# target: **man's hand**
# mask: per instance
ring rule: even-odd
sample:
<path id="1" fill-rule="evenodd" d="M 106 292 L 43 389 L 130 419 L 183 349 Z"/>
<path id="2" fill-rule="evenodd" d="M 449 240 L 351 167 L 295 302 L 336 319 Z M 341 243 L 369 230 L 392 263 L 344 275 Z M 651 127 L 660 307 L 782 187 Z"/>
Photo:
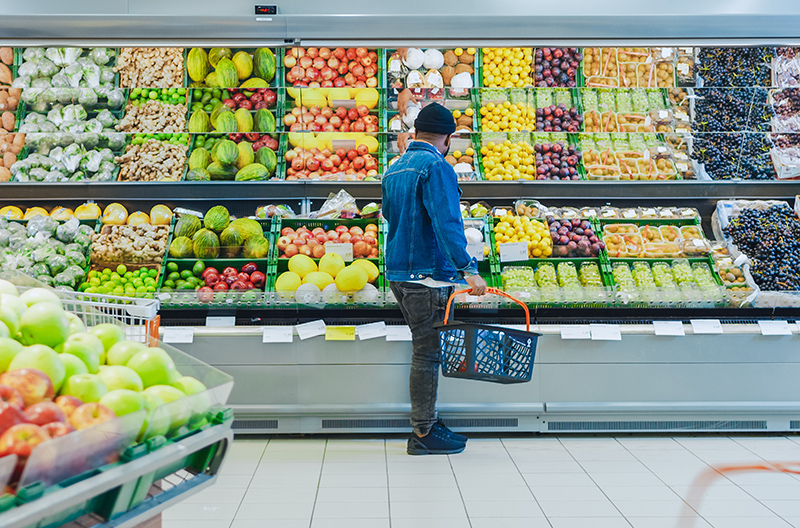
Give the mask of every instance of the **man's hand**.
<path id="1" fill-rule="evenodd" d="M 413 100 L 413 101 L 418 102 L 423 100 L 422 96 L 417 96 L 413 95 L 410 89 L 406 88 L 398 94 L 397 103 L 398 111 L 401 116 L 405 115 L 407 111 L 408 103 Z"/>
<path id="2" fill-rule="evenodd" d="M 470 285 L 471 288 L 470 295 L 479 296 L 485 295 L 486 293 L 487 284 L 483 278 L 478 274 L 472 275 L 465 278 L 466 282 Z"/>
<path id="3" fill-rule="evenodd" d="M 415 132 L 409 133 L 403 132 L 398 134 L 397 144 L 401 156 L 406 150 L 410 141 L 414 139 L 415 136 Z"/>

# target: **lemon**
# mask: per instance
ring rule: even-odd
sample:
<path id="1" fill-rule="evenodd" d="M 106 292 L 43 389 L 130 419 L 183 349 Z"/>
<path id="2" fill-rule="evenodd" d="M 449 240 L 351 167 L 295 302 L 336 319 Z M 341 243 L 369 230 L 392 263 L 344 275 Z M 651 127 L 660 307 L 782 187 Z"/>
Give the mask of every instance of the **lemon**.
<path id="1" fill-rule="evenodd" d="M 473 55 L 477 52 L 476 51 L 475 48 L 468 48 L 467 51 L 468 54 Z"/>
<path id="2" fill-rule="evenodd" d="M 472 147 L 468 147 L 465 151 L 465 155 L 470 156 L 474 156 L 475 153 L 473 148 Z"/>
<path id="3" fill-rule="evenodd" d="M 474 115 L 474 112 L 472 108 L 467 108 L 464 112 L 465 115 L 470 117 Z"/>
<path id="4" fill-rule="evenodd" d="M 457 118 L 461 117 L 461 111 L 457 109 L 452 112 L 454 119 L 459 119 Z"/>
<path id="5" fill-rule="evenodd" d="M 462 155 L 463 154 L 459 151 L 457 150 L 452 153 L 452 155 L 457 159 L 459 159 Z"/>
<path id="6" fill-rule="evenodd" d="M 457 56 L 461 56 L 463 54 L 464 50 L 461 48 L 457 48 L 454 50 L 454 54 Z"/>

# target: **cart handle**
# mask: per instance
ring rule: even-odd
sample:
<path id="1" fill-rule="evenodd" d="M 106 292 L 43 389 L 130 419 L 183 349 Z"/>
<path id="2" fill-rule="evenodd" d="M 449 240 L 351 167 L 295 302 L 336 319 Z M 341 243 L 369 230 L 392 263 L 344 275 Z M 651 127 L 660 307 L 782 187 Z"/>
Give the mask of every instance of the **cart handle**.
<path id="1" fill-rule="evenodd" d="M 487 287 L 485 292 L 508 298 L 522 307 L 525 313 L 526 321 L 526 331 L 530 332 L 530 317 L 529 310 L 526 304 L 503 291 L 499 289 L 491 287 Z M 449 298 L 447 303 L 445 315 L 443 323 L 446 325 L 448 320 L 453 299 L 458 295 L 471 292 L 471 289 L 462 289 L 454 292 Z"/>

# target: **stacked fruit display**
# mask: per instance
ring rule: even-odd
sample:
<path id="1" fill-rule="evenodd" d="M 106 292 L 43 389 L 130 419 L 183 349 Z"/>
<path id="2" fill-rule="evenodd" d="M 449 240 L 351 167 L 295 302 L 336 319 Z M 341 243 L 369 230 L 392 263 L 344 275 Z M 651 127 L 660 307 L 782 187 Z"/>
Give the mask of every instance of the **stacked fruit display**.
<path id="1" fill-rule="evenodd" d="M 483 56 L 483 86 L 490 88 L 512 87 L 523 88 L 532 84 L 531 74 L 533 59 L 533 48 L 485 48 L 482 50 Z"/>
<path id="2" fill-rule="evenodd" d="M 146 103 L 147 101 L 156 100 L 169 104 L 186 104 L 187 98 L 187 88 L 165 88 L 159 89 L 137 88 L 132 88 L 129 94 L 129 104 L 136 105 L 141 105 Z"/>
<path id="3" fill-rule="evenodd" d="M 267 108 L 262 107 L 253 111 L 240 106 L 234 110 L 230 105 L 221 102 L 212 105 L 214 109 L 209 113 L 202 109 L 193 112 L 188 121 L 188 132 L 193 133 L 206 133 L 210 132 L 239 133 L 259 132 L 263 133 L 276 132 L 275 115 Z"/>
<path id="4" fill-rule="evenodd" d="M 534 148 L 530 143 L 523 141 L 512 143 L 509 139 L 499 143 L 490 141 L 481 148 L 481 153 L 483 157 L 483 174 L 486 179 L 491 181 L 508 180 L 531 180 L 536 178 L 536 170 L 534 154 Z"/>
<path id="5" fill-rule="evenodd" d="M 548 216 L 547 221 L 552 242 L 552 256 L 557 257 L 597 257 L 606 246 L 599 238 L 592 228 L 591 222 L 577 218 L 559 220 L 552 216 Z"/>
<path id="6" fill-rule="evenodd" d="M 277 242 L 279 258 L 290 258 L 298 254 L 320 259 L 326 252 L 325 244 L 352 244 L 353 258 L 378 258 L 379 254 L 378 239 L 378 224 L 370 223 L 363 228 L 356 225 L 349 228 L 345 225 L 339 225 L 327 231 L 321 227 L 317 227 L 310 230 L 304 225 L 296 229 L 288 226 L 281 229 L 281 235 Z"/>
<path id="7" fill-rule="evenodd" d="M 334 253 L 327 253 L 322 256 L 318 264 L 311 258 L 303 254 L 294 255 L 288 261 L 288 270 L 278 275 L 274 288 L 280 301 L 294 301 L 300 304 L 312 305 L 321 304 L 336 304 L 346 302 L 350 295 L 357 304 L 373 304 L 379 301 L 379 290 L 374 284 L 379 276 L 379 268 L 368 259 L 357 259 L 347 266 L 342 257 Z"/>
<path id="8" fill-rule="evenodd" d="M 226 89 L 214 88 L 212 89 L 194 89 L 191 94 L 190 111 L 195 112 L 202 110 L 210 115 L 220 104 L 224 104 L 234 111 L 240 108 L 248 110 L 257 110 L 263 108 L 273 109 L 277 103 L 277 93 L 271 88 L 259 88 L 250 90 L 230 88 Z"/>
<path id="9" fill-rule="evenodd" d="M 521 242 L 527 243 L 530 258 L 545 258 L 551 256 L 553 250 L 551 236 L 545 224 L 538 220 L 533 220 L 525 216 L 514 216 L 509 213 L 497 220 L 494 231 L 496 246 L 495 250 L 499 255 L 501 250 L 501 244 Z"/>
<path id="10" fill-rule="evenodd" d="M 343 179 L 352 181 L 373 180 L 378 177 L 379 160 L 372 155 L 366 140 L 371 139 L 377 141 L 367 136 L 364 142 L 358 143 L 357 147 L 348 149 L 342 148 L 333 149 L 312 147 L 308 150 L 298 146 L 286 152 L 285 157 L 287 163 L 286 180 L 311 179 Z"/>
<path id="11" fill-rule="evenodd" d="M 114 268 L 107 268 L 90 270 L 84 282 L 79 285 L 78 290 L 90 294 L 100 294 L 130 297 L 153 298 L 158 286 L 159 271 L 157 267 L 142 267 L 134 271 L 129 271 L 127 265 L 121 264 Z"/>
<path id="12" fill-rule="evenodd" d="M 202 48 L 192 48 L 188 53 L 185 63 L 188 76 L 193 82 L 191 86 L 206 86 L 210 87 L 255 89 L 269 87 L 276 74 L 276 59 L 273 51 L 268 48 L 257 48 L 251 52 L 247 50 L 240 50 L 235 53 L 229 48 L 211 48 L 208 52 Z"/>
<path id="13" fill-rule="evenodd" d="M 387 63 L 388 67 L 387 78 L 388 86 L 398 93 L 407 88 L 415 88 L 419 89 L 452 87 L 448 94 L 454 97 L 462 97 L 468 95 L 468 90 L 474 86 L 473 75 L 475 71 L 474 65 L 476 52 L 476 48 L 435 49 L 407 48 L 403 50 L 387 50 Z"/>
<path id="14" fill-rule="evenodd" d="M 231 219 L 228 210 L 222 206 L 214 206 L 206 213 L 202 220 L 191 214 L 181 215 L 172 234 L 173 239 L 169 248 L 169 257 L 178 259 L 195 258 L 207 261 L 218 258 L 233 258 L 239 256 L 248 259 L 262 259 L 266 257 L 270 247 L 269 240 L 264 236 L 263 227 L 257 220 L 246 218 Z"/>
<path id="15" fill-rule="evenodd" d="M 332 50 L 324 47 L 320 48 L 312 47 L 307 48 L 297 47 L 286 50 L 283 61 L 286 71 L 286 84 L 297 87 L 303 86 L 328 88 L 349 86 L 356 88 L 374 88 L 378 86 L 378 55 L 376 51 L 361 47 L 357 48 L 336 48 Z"/>
<path id="16" fill-rule="evenodd" d="M 15 475 L 17 479 L 36 446 L 52 439 L 139 411 L 144 411 L 148 417 L 139 435 L 140 439 L 175 431 L 190 421 L 192 411 L 204 412 L 194 406 L 171 406 L 170 412 L 159 418 L 154 412 L 158 407 L 207 390 L 201 381 L 181 374 L 169 354 L 162 349 L 127 340 L 123 328 L 108 323 L 95 326 L 88 331 L 79 317 L 63 310 L 60 299 L 51 290 L 31 289 L 19 295 L 15 286 L 0 279 L 0 457 L 16 454 L 19 458 Z"/>
<path id="17" fill-rule="evenodd" d="M 336 107 L 335 109 L 327 106 L 321 107 L 313 106 L 309 108 L 305 107 L 296 107 L 284 116 L 284 123 L 291 132 L 303 130 L 317 132 L 378 132 L 378 116 L 370 113 L 370 109 L 365 105 L 360 105 L 355 108 Z"/>
<path id="18" fill-rule="evenodd" d="M 231 135 L 239 142 L 224 138 L 213 141 L 213 146 L 207 148 L 210 143 L 206 140 L 201 147 L 195 146 L 189 157 L 186 179 L 190 181 L 258 181 L 269 179 L 277 172 L 277 157 L 274 150 L 267 146 L 267 139 L 260 136 L 256 144 L 245 140 L 246 136 Z M 257 143 L 259 148 L 254 148 Z"/>
<path id="19" fill-rule="evenodd" d="M 237 267 L 233 266 L 217 267 L 209 266 L 199 260 L 181 270 L 182 265 L 175 262 L 167 262 L 165 278 L 160 291 L 165 293 L 178 292 L 195 292 L 197 301 L 201 303 L 208 303 L 222 299 L 226 291 L 241 294 L 236 299 L 240 301 L 255 300 L 256 295 L 246 296 L 242 294 L 252 290 L 263 290 L 266 283 L 266 276 L 263 263 L 260 267 L 256 262 L 248 262 Z"/>
<path id="20" fill-rule="evenodd" d="M 583 59 L 583 55 L 578 48 L 540 48 L 535 51 L 534 74 L 534 80 L 537 87 L 577 87 L 577 73 L 580 63 Z"/>
<path id="21" fill-rule="evenodd" d="M 554 143 L 538 143 L 534 145 L 536 166 L 536 180 L 580 180 L 581 176 L 578 170 L 580 165 L 581 157 L 581 153 L 575 145 L 569 145 L 562 141 Z"/>

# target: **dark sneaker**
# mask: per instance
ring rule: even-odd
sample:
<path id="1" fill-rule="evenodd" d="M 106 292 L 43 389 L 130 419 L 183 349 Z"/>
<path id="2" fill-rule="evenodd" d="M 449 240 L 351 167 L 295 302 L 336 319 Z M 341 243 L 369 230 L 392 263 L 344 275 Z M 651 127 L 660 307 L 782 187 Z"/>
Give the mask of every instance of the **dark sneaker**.
<path id="1" fill-rule="evenodd" d="M 433 427 L 438 427 L 445 431 L 451 438 L 457 441 L 466 443 L 468 439 L 466 436 L 456 433 L 448 428 L 440 418 L 436 422 Z"/>
<path id="2" fill-rule="evenodd" d="M 417 455 L 456 454 L 462 452 L 466 446 L 465 442 L 455 440 L 447 434 L 442 428 L 434 426 L 428 435 L 422 437 L 412 434 L 407 443 L 407 453 L 410 455 Z"/>

